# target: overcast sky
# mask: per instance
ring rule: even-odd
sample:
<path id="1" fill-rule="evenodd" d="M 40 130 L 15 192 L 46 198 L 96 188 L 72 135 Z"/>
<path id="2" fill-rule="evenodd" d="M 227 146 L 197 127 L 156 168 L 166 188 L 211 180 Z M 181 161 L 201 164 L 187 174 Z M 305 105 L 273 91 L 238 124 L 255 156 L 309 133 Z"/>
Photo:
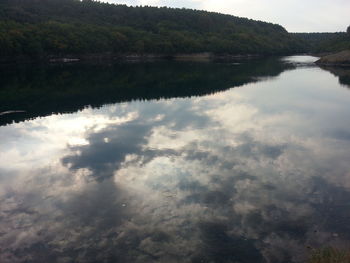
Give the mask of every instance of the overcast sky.
<path id="1" fill-rule="evenodd" d="M 181 7 L 214 11 L 259 20 L 275 23 L 282 25 L 290 32 L 326 32 L 345 31 L 350 22 L 350 0 L 103 0 L 110 2 L 131 5 L 147 5 L 158 6 Z"/>

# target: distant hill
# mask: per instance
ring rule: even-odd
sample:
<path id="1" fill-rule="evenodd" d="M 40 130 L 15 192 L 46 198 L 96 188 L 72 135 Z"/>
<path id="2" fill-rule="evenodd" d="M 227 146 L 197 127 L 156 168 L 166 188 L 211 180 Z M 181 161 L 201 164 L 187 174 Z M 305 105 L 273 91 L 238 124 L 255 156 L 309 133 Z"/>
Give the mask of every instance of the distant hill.
<path id="1" fill-rule="evenodd" d="M 350 34 L 343 32 L 338 32 L 334 33 L 293 33 L 293 35 L 303 41 L 304 41 L 304 46 L 306 51 L 316 53 L 334 52 L 338 52 L 343 50 L 350 49 Z"/>
<path id="2" fill-rule="evenodd" d="M 131 7 L 98 2 L 89 0 L 0 0 L 0 59 L 6 60 L 16 57 L 44 58 L 48 56 L 56 56 L 94 54 L 107 54 L 111 55 L 130 54 L 163 54 L 168 55 L 190 53 L 211 52 L 217 54 L 264 54 L 268 55 L 289 54 L 304 51 L 305 45 L 303 41 L 286 31 L 282 26 L 274 24 L 210 12 L 186 9 L 181 9 L 149 7 Z"/>

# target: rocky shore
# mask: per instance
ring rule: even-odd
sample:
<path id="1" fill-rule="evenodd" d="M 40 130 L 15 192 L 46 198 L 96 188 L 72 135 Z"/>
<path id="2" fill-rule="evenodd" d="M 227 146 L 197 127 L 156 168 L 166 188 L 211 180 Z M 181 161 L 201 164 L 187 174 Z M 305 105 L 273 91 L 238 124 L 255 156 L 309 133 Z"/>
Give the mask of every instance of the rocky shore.
<path id="1" fill-rule="evenodd" d="M 350 50 L 345 50 L 340 52 L 328 55 L 321 57 L 318 61 L 317 59 L 316 64 L 323 66 L 350 66 Z"/>

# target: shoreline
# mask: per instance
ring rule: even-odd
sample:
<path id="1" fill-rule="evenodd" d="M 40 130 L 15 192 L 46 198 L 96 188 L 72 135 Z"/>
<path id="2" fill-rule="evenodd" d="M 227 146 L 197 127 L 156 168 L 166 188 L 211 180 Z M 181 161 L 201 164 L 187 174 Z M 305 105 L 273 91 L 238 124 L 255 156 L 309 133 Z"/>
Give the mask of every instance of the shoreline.
<path id="1" fill-rule="evenodd" d="M 24 64 L 37 63 L 49 64 L 52 63 L 66 63 L 89 62 L 107 62 L 130 61 L 151 61 L 162 60 L 185 61 L 196 61 L 200 62 L 211 61 L 229 61 L 251 59 L 255 59 L 270 56 L 276 56 L 278 55 L 256 54 L 216 54 L 208 52 L 203 52 L 201 53 L 190 53 L 168 54 L 138 54 L 134 53 L 124 54 L 100 53 L 102 54 L 67 55 L 51 55 L 43 57 L 37 58 L 23 56 L 17 57 L 0 58 L 0 65 L 13 64 L 26 63 Z"/>
<path id="2" fill-rule="evenodd" d="M 337 53 L 333 53 L 322 57 L 318 60 L 315 63 L 320 66 L 331 67 L 350 67 L 350 50 L 344 50 L 342 51 Z"/>

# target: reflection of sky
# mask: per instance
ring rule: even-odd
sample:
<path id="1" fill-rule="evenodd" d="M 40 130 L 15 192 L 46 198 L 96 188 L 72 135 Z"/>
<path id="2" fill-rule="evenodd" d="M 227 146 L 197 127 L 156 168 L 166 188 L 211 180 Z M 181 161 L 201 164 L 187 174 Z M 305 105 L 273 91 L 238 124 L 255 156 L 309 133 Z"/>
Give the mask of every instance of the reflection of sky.
<path id="1" fill-rule="evenodd" d="M 86 109 L 78 113 L 41 118 L 0 128 L 0 248 L 0 262 L 161 262 L 261 262 L 263 258 L 268 262 L 299 262 L 303 260 L 308 245 L 316 247 L 322 245 L 346 246 L 350 238 L 348 201 L 350 197 L 350 163 L 349 90 L 340 87 L 336 77 L 318 68 L 303 67 L 285 72 L 278 77 L 213 95 L 204 97 L 118 104 L 105 106 L 98 110 Z"/>

